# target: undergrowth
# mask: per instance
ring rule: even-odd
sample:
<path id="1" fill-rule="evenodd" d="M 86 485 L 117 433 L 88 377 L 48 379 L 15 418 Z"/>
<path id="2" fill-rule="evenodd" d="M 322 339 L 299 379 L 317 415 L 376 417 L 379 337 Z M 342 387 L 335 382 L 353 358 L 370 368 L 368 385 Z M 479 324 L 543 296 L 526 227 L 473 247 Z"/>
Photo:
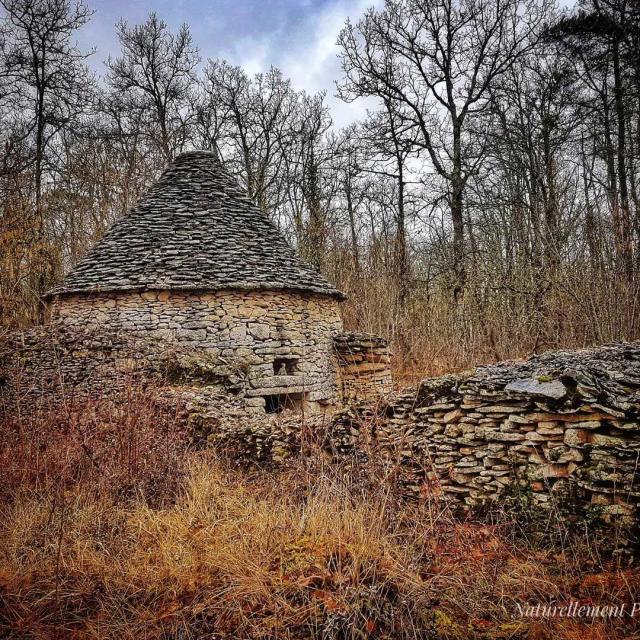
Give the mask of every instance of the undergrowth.
<path id="1" fill-rule="evenodd" d="M 640 577 L 631 558 L 619 554 L 607 555 L 588 531 L 549 543 L 528 535 L 516 511 L 506 507 L 482 518 L 456 517 L 426 491 L 417 502 L 404 499 L 386 466 L 368 456 L 366 463 L 353 456 L 334 461 L 316 448 L 278 468 L 244 468 L 209 451 L 190 451 L 188 435 L 177 427 L 176 415 L 150 392 L 138 392 L 120 409 L 106 402 L 10 413 L 0 428 L 0 510 L 0 637 L 14 639 L 77 638 L 211 639 L 510 638 L 604 639 L 637 637 L 636 619 L 532 619 L 521 616 L 516 605 L 573 602 L 615 605 L 640 600 Z"/>

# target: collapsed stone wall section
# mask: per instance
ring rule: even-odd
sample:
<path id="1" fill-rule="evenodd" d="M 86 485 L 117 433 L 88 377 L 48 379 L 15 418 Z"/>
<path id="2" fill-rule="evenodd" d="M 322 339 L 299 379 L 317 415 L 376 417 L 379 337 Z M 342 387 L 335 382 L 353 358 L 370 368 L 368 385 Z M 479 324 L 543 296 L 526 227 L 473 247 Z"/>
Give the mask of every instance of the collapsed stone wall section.
<path id="1" fill-rule="evenodd" d="M 564 508 L 591 509 L 605 519 L 637 519 L 640 502 L 640 343 L 609 346 L 590 350 L 548 353 L 528 360 L 481 367 L 471 374 L 424 380 L 417 390 L 397 396 L 381 406 L 375 419 L 353 410 L 336 418 L 344 429 L 366 423 L 375 425 L 375 439 L 379 449 L 391 452 L 402 465 L 415 472 L 406 475 L 408 488 L 416 493 L 425 489 L 464 507 L 472 507 L 500 499 L 510 487 L 518 486 L 529 492 L 534 503 L 547 508 L 553 503 Z"/>

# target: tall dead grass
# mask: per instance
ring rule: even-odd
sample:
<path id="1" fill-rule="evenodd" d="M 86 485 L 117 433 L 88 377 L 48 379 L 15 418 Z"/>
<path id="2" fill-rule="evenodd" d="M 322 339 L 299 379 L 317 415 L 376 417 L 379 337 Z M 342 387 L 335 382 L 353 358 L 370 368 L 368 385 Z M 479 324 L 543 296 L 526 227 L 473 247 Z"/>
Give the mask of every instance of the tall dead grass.
<path id="1" fill-rule="evenodd" d="M 156 388 L 143 389 L 132 384 L 123 390 L 118 400 L 108 397 L 90 399 L 64 394 L 54 397 L 16 399 L 8 394 L 0 397 L 0 498 L 10 499 L 16 490 L 60 492 L 80 486 L 90 486 L 98 493 L 110 492 L 123 500 L 139 495 L 152 504 L 166 500 L 178 486 L 184 462 L 183 454 L 189 444 L 189 437 L 179 419 L 180 406 L 165 401 Z"/>
<path id="2" fill-rule="evenodd" d="M 466 292 L 461 300 L 454 302 L 449 289 L 437 281 L 415 281 L 409 286 L 408 297 L 401 305 L 399 284 L 394 278 L 374 273 L 369 277 L 357 277 L 351 272 L 341 272 L 335 282 L 349 295 L 343 306 L 345 326 L 350 329 L 375 333 L 391 340 L 396 378 L 404 382 L 416 382 L 425 377 L 472 369 L 478 365 L 502 360 L 523 358 L 544 351 L 562 348 L 578 348 L 617 341 L 640 339 L 640 291 L 638 283 L 630 284 L 605 273 L 592 272 L 588 264 L 563 265 L 551 282 L 529 272 L 504 274 L 498 265 L 488 263 L 470 271 Z"/>

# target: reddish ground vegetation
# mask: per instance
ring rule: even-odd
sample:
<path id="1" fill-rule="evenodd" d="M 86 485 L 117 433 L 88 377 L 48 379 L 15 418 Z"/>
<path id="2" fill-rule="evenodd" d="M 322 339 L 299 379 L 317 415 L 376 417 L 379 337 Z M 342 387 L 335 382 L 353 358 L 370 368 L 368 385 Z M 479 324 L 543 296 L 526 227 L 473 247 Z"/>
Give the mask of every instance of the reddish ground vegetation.
<path id="1" fill-rule="evenodd" d="M 311 446 L 309 454 L 279 468 L 243 468 L 208 451 L 191 451 L 187 432 L 178 428 L 174 409 L 161 402 L 153 392 L 132 391 L 129 404 L 118 408 L 106 401 L 13 411 L 0 428 L 0 636 L 8 638 L 163 638 L 530 638 L 630 638 L 636 633 L 638 621 L 629 618 L 592 620 L 530 619 L 519 615 L 517 604 L 584 603 L 628 606 L 640 597 L 640 575 L 629 553 L 608 554 L 603 543 L 591 535 L 533 535 L 524 524 L 528 515 L 506 503 L 489 517 L 459 519 L 425 493 L 421 501 L 408 502 L 400 495 L 386 462 L 370 458 L 366 464 L 353 457 L 332 461 Z M 562 530 L 549 518 L 547 533 Z"/>

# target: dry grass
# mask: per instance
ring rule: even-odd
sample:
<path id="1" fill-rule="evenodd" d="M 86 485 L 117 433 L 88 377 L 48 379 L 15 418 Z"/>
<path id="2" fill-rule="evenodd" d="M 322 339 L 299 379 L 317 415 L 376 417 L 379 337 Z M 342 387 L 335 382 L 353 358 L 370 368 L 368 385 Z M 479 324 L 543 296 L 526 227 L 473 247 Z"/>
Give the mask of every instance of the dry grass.
<path id="1" fill-rule="evenodd" d="M 113 413 L 97 406 L 58 423 L 48 414 L 47 423 L 6 423 L 2 428 L 3 456 L 0 522 L 0 638 L 194 639 L 199 638 L 567 638 L 632 638 L 638 623 L 631 620 L 599 621 L 589 624 L 563 620 L 529 620 L 518 617 L 516 603 L 572 601 L 615 604 L 640 600 L 640 577 L 632 565 L 599 556 L 593 540 L 581 537 L 554 548 L 524 538 L 513 517 L 506 513 L 493 520 L 456 520 L 443 506 L 428 499 L 412 503 L 403 500 L 380 466 L 351 459 L 331 462 L 315 452 L 280 469 L 242 469 L 207 452 L 190 452 L 185 440 L 170 432 L 170 420 L 149 398 L 138 397 L 122 422 L 113 421 Z M 128 442 L 132 424 L 136 429 L 135 466 L 129 454 L 114 454 L 110 443 Z M 39 439 L 37 450 L 23 444 L 41 428 L 51 429 L 52 437 Z M 165 430 L 161 445 L 152 425 Z"/>
<path id="2" fill-rule="evenodd" d="M 398 283 L 394 279 L 377 276 L 375 272 L 365 278 L 357 278 L 350 272 L 336 274 L 334 280 L 349 296 L 343 307 L 345 326 L 351 330 L 368 331 L 388 338 L 392 346 L 396 379 L 412 384 L 425 377 L 472 369 L 480 364 L 527 357 L 535 353 L 562 348 L 578 348 L 618 341 L 640 340 L 640 289 L 638 284 L 630 285 L 606 274 L 592 274 L 586 265 L 567 265 L 558 271 L 555 282 L 542 282 L 536 274 L 513 274 L 513 282 L 495 265 L 483 263 L 470 271 L 467 292 L 461 301 L 454 303 L 449 289 L 434 283 L 432 287 L 413 282 L 406 304 L 399 305 Z M 544 296 L 540 292 L 541 284 L 545 290 Z"/>

